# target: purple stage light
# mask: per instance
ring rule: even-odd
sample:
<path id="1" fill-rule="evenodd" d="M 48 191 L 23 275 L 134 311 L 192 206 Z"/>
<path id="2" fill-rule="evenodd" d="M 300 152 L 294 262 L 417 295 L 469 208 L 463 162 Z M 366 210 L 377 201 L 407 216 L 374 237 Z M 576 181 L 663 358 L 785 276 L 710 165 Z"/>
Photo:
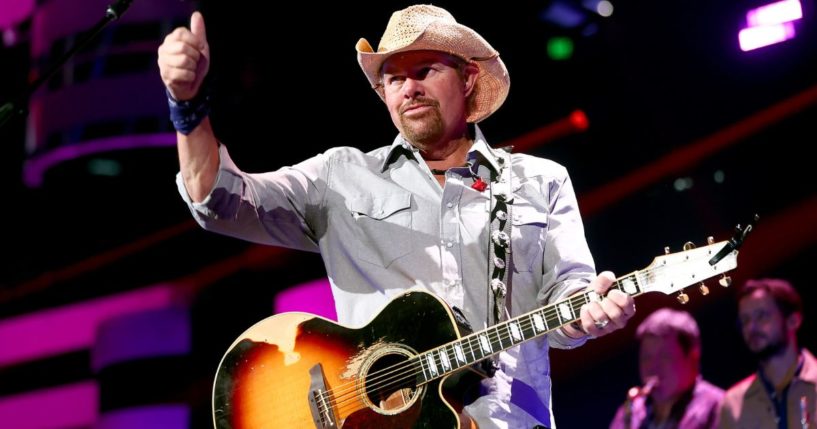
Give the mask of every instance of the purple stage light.
<path id="1" fill-rule="evenodd" d="M 747 25 L 750 27 L 776 25 L 801 19 L 803 16 L 802 6 L 799 0 L 784 0 L 753 9 L 747 12 Z"/>
<path id="2" fill-rule="evenodd" d="M 125 314 L 163 308 L 173 305 L 176 299 L 175 287 L 171 285 L 158 285 L 137 290 L 52 309 L 48 309 L 0 321 L 0 344 L 14 346 L 0 347 L 0 367 L 89 348 L 96 341 L 98 327 L 105 321 L 113 317 Z"/>
<path id="3" fill-rule="evenodd" d="M 795 36 L 795 28 L 793 22 L 803 17 L 802 6 L 799 0 L 783 0 L 753 9 L 747 12 L 746 17 L 748 27 L 740 30 L 738 37 L 741 50 L 748 51 L 789 40 Z"/>
<path id="4" fill-rule="evenodd" d="M 738 38 L 741 50 L 748 51 L 756 49 L 773 44 L 782 42 L 795 37 L 795 32 L 794 25 L 790 22 L 780 24 L 767 26 L 752 27 L 743 29 L 739 32 Z"/>
<path id="5" fill-rule="evenodd" d="M 576 5 L 567 1 L 559 0 L 555 0 L 541 13 L 540 17 L 543 21 L 552 23 L 563 28 L 574 28 L 583 25 L 588 19 L 586 12 Z"/>
<path id="6" fill-rule="evenodd" d="M 93 429 L 143 429 L 150 428 L 173 429 L 185 429 L 190 428 L 191 412 L 188 406 L 183 404 L 166 404 L 146 407 L 138 407 L 112 411 L 107 412 L 100 416 Z"/>
<path id="7" fill-rule="evenodd" d="M 188 309 L 184 306 L 171 306 L 166 308 L 153 309 L 112 317 L 99 325 L 96 340 L 91 351 L 91 367 L 96 373 L 107 367 L 122 362 L 162 356 L 177 356 L 189 353 L 192 347 L 191 323 Z"/>

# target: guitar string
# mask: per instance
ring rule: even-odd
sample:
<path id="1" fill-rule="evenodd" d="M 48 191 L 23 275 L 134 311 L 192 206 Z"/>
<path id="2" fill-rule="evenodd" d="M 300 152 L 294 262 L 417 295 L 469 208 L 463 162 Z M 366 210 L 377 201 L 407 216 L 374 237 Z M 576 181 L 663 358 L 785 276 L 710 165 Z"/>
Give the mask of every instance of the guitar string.
<path id="1" fill-rule="evenodd" d="M 445 370 L 445 366 L 438 359 L 439 351 L 445 352 L 448 358 L 450 352 L 445 349 L 451 344 L 459 342 L 464 345 L 463 341 L 467 339 L 470 350 L 473 356 L 474 347 L 472 343 L 472 340 L 479 342 L 477 339 L 479 335 L 471 335 L 445 345 L 436 348 L 422 354 L 426 356 L 431 356 L 435 364 L 440 364 Z M 528 319 L 537 311 L 543 313 L 547 319 L 551 318 L 554 314 L 558 312 L 557 307 L 566 301 L 570 301 L 572 307 L 575 307 L 577 303 L 571 301 L 585 301 L 581 304 L 588 302 L 587 297 L 588 293 L 584 293 L 571 298 L 566 299 L 548 306 L 549 308 L 537 310 L 528 314 Z M 385 376 L 391 376 L 391 378 L 384 381 L 389 382 L 405 374 L 405 372 L 402 374 L 388 371 L 401 365 L 404 371 L 407 370 L 411 371 L 412 367 L 417 367 L 416 363 L 420 363 L 420 367 L 424 366 L 421 358 L 415 357 L 413 358 L 379 371 L 381 373 L 385 373 Z M 631 273 L 616 280 L 612 287 L 620 290 L 621 282 L 622 281 L 631 277 L 636 277 L 636 282 L 637 284 L 640 276 L 643 278 L 647 276 L 657 274 L 658 271 L 668 267 L 662 266 L 654 268 L 649 268 Z M 486 329 L 486 337 L 491 340 L 491 344 L 495 344 L 495 340 L 499 340 L 500 347 L 502 347 L 502 339 L 510 340 L 513 346 L 512 335 L 506 327 L 507 336 L 504 336 L 498 332 L 499 327 L 504 325 L 495 325 L 495 330 L 496 334 L 492 334 Z M 530 320 L 527 321 L 528 325 L 523 325 L 523 329 L 532 328 L 532 332 L 536 334 L 535 329 L 533 329 Z M 696 260 L 708 258 L 712 251 L 708 254 L 704 254 L 694 259 Z M 377 383 L 369 383 L 373 387 L 381 388 L 384 382 L 380 382 L 381 386 L 377 386 Z M 560 327 L 571 322 L 565 322 L 558 325 Z M 450 356 L 449 361 L 454 361 L 455 356 Z M 713 273 L 713 274 L 704 278 L 705 279 L 718 274 L 719 273 Z M 346 392 L 342 392 L 338 394 L 338 397 L 343 396 Z M 638 292 L 632 295 L 635 296 L 639 295 L 644 292 Z M 479 360 L 481 360 L 489 356 L 483 355 Z M 378 377 L 370 377 L 374 380 L 378 380 Z M 519 320 L 525 315 L 515 318 Z M 334 391 L 330 390 L 327 395 L 332 393 Z M 400 381 L 406 380 L 406 378 L 401 378 Z M 415 369 L 414 375 L 418 374 Z M 401 364 L 408 363 L 408 366 Z M 353 381 L 348 384 L 355 384 Z M 545 331 L 555 330 L 555 328 Z M 394 386 L 392 383 L 389 387 Z M 689 259 L 687 259 L 687 263 L 689 263 Z M 572 313 L 576 313 L 574 309 Z M 541 330 L 539 334 L 543 334 Z M 557 318 L 561 319 L 558 315 Z M 344 387 L 343 385 L 338 388 Z M 577 320 L 578 318 L 572 319 Z M 439 378 L 435 376 L 434 378 Z"/>
<path id="2" fill-rule="evenodd" d="M 421 356 L 416 356 L 407 360 L 384 369 L 372 374 L 379 374 L 374 377 L 368 377 L 378 382 L 372 383 L 367 383 L 368 390 L 377 393 L 390 387 L 390 389 L 403 384 L 420 373 L 415 369 L 418 363 L 423 367 Z M 572 307 L 589 302 L 588 295 L 590 294 L 586 292 L 553 304 L 544 309 L 537 310 L 529 313 L 527 318 L 523 315 L 517 318 L 523 331 L 528 330 L 535 336 L 554 330 L 579 318 L 574 318 L 553 328 L 538 332 L 534 327 L 534 323 L 530 320 L 534 313 L 539 312 L 543 314 L 548 320 L 556 316 L 561 322 L 561 317 L 556 314 L 560 311 L 555 307 L 569 301 Z M 479 335 L 473 334 L 458 340 L 431 350 L 422 354 L 425 356 L 431 356 L 435 363 L 444 368 L 441 362 L 438 358 L 440 350 L 451 357 L 450 362 L 453 358 L 446 349 L 449 345 L 457 342 L 462 343 L 465 339 L 472 354 L 474 349 L 473 340 L 479 344 Z M 503 325 L 495 325 L 496 329 L 491 333 L 486 332 L 486 336 L 492 345 L 496 345 L 499 340 L 500 351 L 505 349 L 503 346 L 503 340 L 510 341 L 511 346 L 515 345 L 510 332 L 508 328 L 505 329 L 506 334 L 499 333 L 499 328 Z M 336 393 L 341 402 L 335 401 L 336 407 L 342 410 L 352 401 L 356 404 L 361 396 L 357 388 Z M 611 288 L 620 290 L 622 281 L 632 277 L 645 276 L 651 274 L 656 274 L 658 270 L 662 270 L 666 267 L 659 267 L 635 272 L 622 277 L 615 281 Z M 335 392 L 331 389 L 321 395 L 325 402 L 328 396 L 331 403 L 331 395 Z M 490 354 L 484 355 L 477 360 L 477 362 L 499 352 L 492 352 Z M 402 371 L 402 373 L 394 370 L 394 369 L 403 366 L 398 371 Z M 357 385 L 354 381 L 346 385 Z M 636 296 L 643 292 L 637 292 L 632 296 Z M 385 380 L 380 380 L 384 377 L 391 377 Z M 354 394 L 351 398 L 349 396 L 354 390 Z M 344 387 L 342 384 L 338 389 Z M 439 378 L 435 376 L 431 379 Z M 397 380 L 397 384 L 392 382 Z M 577 312 L 573 310 L 574 315 Z"/>
<path id="3" fill-rule="evenodd" d="M 458 343 L 464 345 L 467 339 L 467 347 L 473 356 L 475 347 L 471 342 L 476 341 L 479 345 L 479 334 L 473 334 L 457 340 L 373 373 L 373 377 L 367 377 L 374 383 L 367 383 L 367 390 L 377 393 L 403 385 L 407 384 L 411 387 L 410 380 L 417 377 L 420 373 L 416 368 L 423 365 L 421 356 L 430 356 L 436 365 L 445 369 L 439 354 L 444 352 L 449 359 L 449 364 L 455 361 L 456 357 L 450 355 L 451 350 L 447 350 L 451 344 Z M 552 329 L 537 332 L 531 319 L 534 313 L 541 312 L 548 321 L 555 316 L 561 321 L 558 307 L 568 301 L 572 307 L 589 302 L 589 293 L 586 292 L 553 304 L 544 309 L 537 310 L 516 319 L 522 332 L 529 330 L 535 336 L 551 331 L 579 319 L 578 317 L 562 323 Z M 354 381 L 321 393 L 321 408 L 325 410 L 324 404 L 327 398 L 340 410 L 345 409 L 351 400 L 356 404 L 361 395 Z M 515 342 L 509 328 L 509 323 L 495 325 L 495 329 L 491 332 L 484 331 L 487 338 L 494 347 L 499 343 L 500 351 L 510 347 L 504 347 L 503 340 L 510 342 L 511 346 L 526 341 L 530 338 Z M 640 283 L 638 278 L 656 274 L 667 267 L 661 266 L 654 268 L 650 268 L 632 273 L 617 279 L 610 288 L 621 289 L 621 282 L 632 277 L 636 277 L 636 283 Z M 497 352 L 493 352 L 483 356 L 476 361 L 482 360 Z M 638 291 L 631 296 L 637 296 L 644 292 Z M 498 332 L 504 326 L 505 334 Z M 435 376 L 421 384 L 439 377 Z M 345 391 L 336 391 L 345 387 Z M 334 402 L 331 395 L 336 395 Z M 424 375 L 424 368 L 420 368 Z M 450 369 L 443 372 L 452 372 Z M 577 312 L 572 310 L 573 315 Z"/>
<path id="4" fill-rule="evenodd" d="M 385 373 L 385 375 L 372 378 L 380 383 L 371 383 L 368 390 L 376 393 L 387 388 L 393 388 L 403 384 L 420 373 L 415 370 L 412 374 L 411 369 L 418 367 L 417 363 L 422 364 L 422 360 L 419 355 L 373 374 L 380 374 Z M 527 318 L 522 315 L 517 318 L 523 331 L 528 330 L 535 336 L 538 336 L 534 324 L 530 319 L 532 315 L 537 312 L 543 313 L 548 320 L 556 316 L 561 322 L 561 318 L 557 314 L 559 305 L 569 301 L 572 307 L 579 306 L 589 302 L 588 293 L 583 293 L 553 304 L 546 309 L 542 309 L 529 313 Z M 445 349 L 451 344 L 468 340 L 468 346 L 473 355 L 474 346 L 471 342 L 475 341 L 479 344 L 479 335 L 470 335 L 462 339 L 436 348 L 422 354 L 426 356 L 431 356 L 435 363 L 444 368 L 445 367 L 438 358 L 440 352 L 446 353 L 446 356 L 451 358 L 450 361 L 453 361 L 455 357 L 450 355 L 450 351 Z M 506 334 L 499 333 L 499 330 L 502 325 L 495 325 L 494 333 L 486 332 L 485 336 L 489 339 L 491 344 L 495 346 L 499 340 L 500 351 L 510 347 L 504 347 L 503 340 L 510 341 L 511 346 L 515 345 L 511 333 L 507 327 L 505 329 Z M 348 389 L 346 392 L 338 392 L 337 397 L 342 400 L 335 405 L 341 410 L 345 410 L 351 401 L 357 403 L 361 395 L 356 391 L 357 395 L 350 397 Z M 617 279 L 611 287 L 615 289 L 620 289 L 622 280 L 641 275 L 654 274 L 665 267 L 656 267 L 658 268 L 635 272 Z M 561 323 L 552 329 L 540 330 L 538 334 L 554 330 L 579 318 L 574 318 L 567 322 Z M 393 368 L 400 366 L 402 364 L 409 364 L 401 366 L 402 373 L 395 372 Z M 484 355 L 477 360 L 482 360 L 497 352 L 492 351 L 490 354 Z M 321 398 L 325 400 L 327 396 L 331 395 L 333 391 L 329 390 Z M 385 376 L 391 376 L 386 380 L 377 380 Z M 638 296 L 641 292 L 636 292 L 633 296 Z M 389 383 L 396 380 L 398 383 Z M 575 314 L 575 310 L 571 311 Z"/>

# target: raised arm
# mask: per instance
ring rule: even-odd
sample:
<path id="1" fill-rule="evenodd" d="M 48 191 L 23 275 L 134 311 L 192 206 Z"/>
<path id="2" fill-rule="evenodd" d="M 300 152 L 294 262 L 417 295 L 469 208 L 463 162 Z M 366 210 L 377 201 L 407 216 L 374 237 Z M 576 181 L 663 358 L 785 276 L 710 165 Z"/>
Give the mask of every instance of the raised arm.
<path id="1" fill-rule="evenodd" d="M 170 96 L 171 118 L 177 130 L 177 139 L 181 173 L 187 191 L 194 202 L 201 202 L 208 195 L 214 184 L 217 176 L 219 163 L 218 143 L 207 116 L 207 95 L 202 92 L 202 83 L 209 69 L 210 55 L 203 15 L 195 11 L 191 17 L 190 29 L 182 27 L 177 28 L 165 38 L 158 50 L 158 63 L 162 80 Z"/>

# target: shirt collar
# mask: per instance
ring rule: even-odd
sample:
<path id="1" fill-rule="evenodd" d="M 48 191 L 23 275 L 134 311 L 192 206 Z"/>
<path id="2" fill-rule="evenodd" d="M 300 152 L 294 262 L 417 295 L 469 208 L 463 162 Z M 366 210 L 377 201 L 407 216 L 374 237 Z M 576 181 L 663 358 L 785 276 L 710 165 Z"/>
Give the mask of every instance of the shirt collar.
<path id="1" fill-rule="evenodd" d="M 467 155 L 467 160 L 471 163 L 479 163 L 479 161 L 484 161 L 496 172 L 501 171 L 500 163 L 497 160 L 496 150 L 490 147 L 479 127 L 473 123 L 475 139 Z M 381 172 L 387 170 L 391 163 L 395 161 L 402 154 L 412 153 L 417 151 L 402 135 L 398 135 L 394 140 L 389 149 L 384 160 L 381 168 Z"/>
<path id="2" fill-rule="evenodd" d="M 410 155 L 417 150 L 407 141 L 403 138 L 401 134 L 398 134 L 391 145 L 383 161 L 381 168 L 381 172 L 386 171 L 390 165 L 400 157 L 400 155 Z"/>
<path id="3" fill-rule="evenodd" d="M 499 155 L 496 154 L 496 150 L 490 147 L 480 129 L 477 125 L 474 125 L 475 129 L 475 140 L 467 156 L 469 160 L 478 155 L 496 172 L 501 172 L 501 166 L 498 160 L 497 161 Z"/>

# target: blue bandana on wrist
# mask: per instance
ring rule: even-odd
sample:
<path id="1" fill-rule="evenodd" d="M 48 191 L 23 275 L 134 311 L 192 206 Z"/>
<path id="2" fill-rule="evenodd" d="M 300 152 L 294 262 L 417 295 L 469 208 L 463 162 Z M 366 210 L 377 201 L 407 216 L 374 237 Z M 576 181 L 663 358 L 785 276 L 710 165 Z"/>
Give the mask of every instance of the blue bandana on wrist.
<path id="1" fill-rule="evenodd" d="M 201 86 L 198 94 L 193 99 L 182 101 L 176 100 L 166 88 L 166 92 L 170 114 L 170 119 L 175 129 L 184 135 L 188 135 L 201 123 L 203 119 L 209 115 L 210 109 L 210 96 L 209 85 L 205 82 Z"/>

